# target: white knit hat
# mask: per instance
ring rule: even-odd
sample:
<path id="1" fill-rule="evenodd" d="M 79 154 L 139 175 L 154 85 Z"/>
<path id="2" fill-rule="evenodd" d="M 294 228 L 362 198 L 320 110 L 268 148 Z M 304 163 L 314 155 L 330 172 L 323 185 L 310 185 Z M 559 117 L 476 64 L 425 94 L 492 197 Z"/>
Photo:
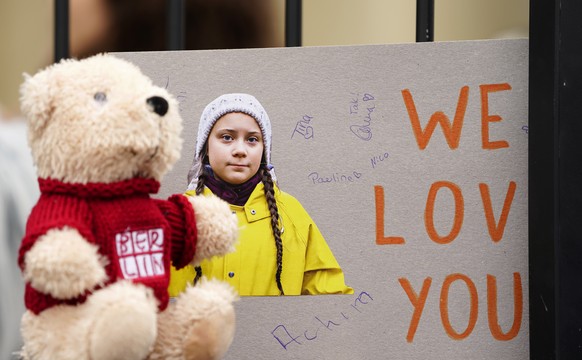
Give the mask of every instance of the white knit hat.
<path id="1" fill-rule="evenodd" d="M 271 146 L 271 138 L 272 136 L 270 120 L 266 111 L 257 99 L 252 95 L 241 93 L 223 94 L 214 100 L 206 106 L 201 116 L 198 129 L 197 139 L 194 160 L 189 175 L 189 181 L 188 190 L 192 190 L 196 188 L 198 177 L 203 160 L 201 157 L 202 150 L 215 123 L 223 116 L 229 113 L 236 112 L 244 113 L 254 118 L 257 122 L 261 130 L 263 136 L 264 152 L 264 157 L 274 182 L 276 179 L 272 165 L 270 165 Z"/>

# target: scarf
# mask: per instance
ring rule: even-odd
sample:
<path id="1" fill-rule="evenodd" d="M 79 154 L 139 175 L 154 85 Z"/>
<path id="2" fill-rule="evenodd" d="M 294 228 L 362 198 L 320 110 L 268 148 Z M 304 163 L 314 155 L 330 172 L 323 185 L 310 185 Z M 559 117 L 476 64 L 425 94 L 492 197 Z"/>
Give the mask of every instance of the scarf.
<path id="1" fill-rule="evenodd" d="M 205 184 L 214 194 L 230 204 L 239 206 L 243 206 L 247 201 L 253 191 L 262 178 L 260 171 L 244 183 L 239 185 L 234 185 L 227 183 L 222 180 L 215 178 L 212 174 L 206 171 Z"/>

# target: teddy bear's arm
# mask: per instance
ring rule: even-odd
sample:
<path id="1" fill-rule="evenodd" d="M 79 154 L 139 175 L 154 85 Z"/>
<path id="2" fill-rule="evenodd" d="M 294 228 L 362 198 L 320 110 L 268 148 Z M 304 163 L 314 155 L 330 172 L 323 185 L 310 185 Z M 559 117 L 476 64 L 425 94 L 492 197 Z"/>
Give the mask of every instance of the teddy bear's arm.
<path id="1" fill-rule="evenodd" d="M 200 196 L 192 197 L 181 195 L 174 195 L 167 201 L 157 200 L 159 206 L 172 227 L 172 263 L 178 269 L 191 263 L 197 264 L 204 259 L 214 256 L 221 256 L 233 251 L 238 235 L 238 227 L 237 218 L 232 213 L 227 203 L 214 196 Z"/>
<path id="2" fill-rule="evenodd" d="M 34 244 L 24 256 L 23 272 L 24 278 L 34 288 L 42 293 L 49 294 L 57 299 L 68 299 L 76 297 L 104 282 L 107 278 L 105 270 L 106 260 L 99 254 L 97 246 L 90 243 L 75 229 L 66 226 L 59 229 L 52 229 L 38 238 Z"/>
<path id="3" fill-rule="evenodd" d="M 214 256 L 222 256 L 234 251 L 236 242 L 238 237 L 238 221 L 236 215 L 233 214 L 229 206 L 226 202 L 215 196 L 186 196 L 194 210 L 195 214 L 198 237 L 196 251 L 192 264 L 197 265 L 203 260 Z"/>

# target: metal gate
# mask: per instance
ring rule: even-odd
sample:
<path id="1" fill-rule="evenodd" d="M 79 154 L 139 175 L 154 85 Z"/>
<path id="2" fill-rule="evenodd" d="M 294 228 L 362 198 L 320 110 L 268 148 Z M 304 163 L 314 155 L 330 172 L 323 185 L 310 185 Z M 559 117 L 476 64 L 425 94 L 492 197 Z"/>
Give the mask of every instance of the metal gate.
<path id="1" fill-rule="evenodd" d="M 578 0 L 530 0 L 529 75 L 529 256 L 530 359 L 582 359 L 582 150 L 578 147 L 582 132 L 582 26 L 579 20 L 582 16 L 582 3 Z M 184 0 L 168 0 L 168 50 L 181 50 L 184 46 Z M 55 61 L 68 57 L 68 0 L 55 0 Z M 285 0 L 285 46 L 301 46 L 302 0 Z M 416 42 L 434 41 L 434 0 L 417 0 Z"/>

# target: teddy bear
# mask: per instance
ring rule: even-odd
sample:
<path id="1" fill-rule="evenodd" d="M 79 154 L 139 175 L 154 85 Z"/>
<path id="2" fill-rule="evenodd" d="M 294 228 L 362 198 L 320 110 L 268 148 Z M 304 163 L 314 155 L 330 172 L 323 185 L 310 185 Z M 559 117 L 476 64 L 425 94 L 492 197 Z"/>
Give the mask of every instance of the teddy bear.
<path id="1" fill-rule="evenodd" d="M 166 200 L 155 198 L 161 179 L 180 157 L 182 121 L 177 102 L 166 89 L 158 87 L 133 64 L 110 54 L 100 54 L 83 60 L 65 59 L 27 77 L 21 87 L 21 108 L 28 122 L 28 141 L 37 170 L 41 196 L 29 216 L 18 259 L 26 283 L 25 298 L 26 309 L 21 324 L 23 343 L 21 357 L 25 359 L 214 359 L 224 356 L 234 336 L 235 318 L 233 303 L 237 298 L 235 291 L 225 283 L 204 279 L 175 299 L 169 299 L 168 290 L 171 263 L 178 268 L 233 251 L 237 238 L 238 225 L 227 204 L 216 197 L 173 195 Z"/>

